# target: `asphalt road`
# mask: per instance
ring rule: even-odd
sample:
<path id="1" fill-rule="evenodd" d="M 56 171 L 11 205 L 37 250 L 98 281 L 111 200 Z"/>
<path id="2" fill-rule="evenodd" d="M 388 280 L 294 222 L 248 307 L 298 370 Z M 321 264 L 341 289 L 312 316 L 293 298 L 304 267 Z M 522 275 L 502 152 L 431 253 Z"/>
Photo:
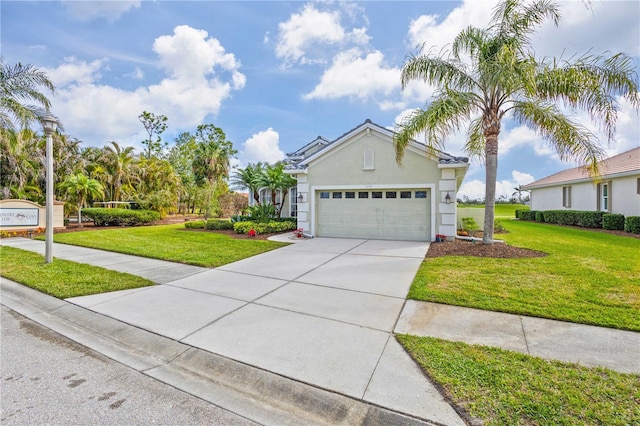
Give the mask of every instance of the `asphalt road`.
<path id="1" fill-rule="evenodd" d="M 0 390 L 1 394 L 0 422 L 3 426 L 14 425 L 71 424 L 94 425 L 256 425 L 250 421 L 176 389 L 120 364 L 72 341 L 25 318 L 3 306 L 1 312 Z"/>

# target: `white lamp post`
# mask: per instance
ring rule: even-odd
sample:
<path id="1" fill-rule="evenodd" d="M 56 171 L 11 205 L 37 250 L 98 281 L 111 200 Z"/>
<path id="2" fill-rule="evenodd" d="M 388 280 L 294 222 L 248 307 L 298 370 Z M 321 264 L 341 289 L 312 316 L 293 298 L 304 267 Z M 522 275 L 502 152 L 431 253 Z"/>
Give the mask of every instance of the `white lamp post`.
<path id="1" fill-rule="evenodd" d="M 53 134 L 56 130 L 57 126 L 57 119 L 51 115 L 47 115 L 41 119 L 46 137 L 46 224 L 45 247 L 45 263 L 51 263 L 53 258 L 52 252 L 53 236 L 53 210 L 54 196 L 53 173 Z"/>

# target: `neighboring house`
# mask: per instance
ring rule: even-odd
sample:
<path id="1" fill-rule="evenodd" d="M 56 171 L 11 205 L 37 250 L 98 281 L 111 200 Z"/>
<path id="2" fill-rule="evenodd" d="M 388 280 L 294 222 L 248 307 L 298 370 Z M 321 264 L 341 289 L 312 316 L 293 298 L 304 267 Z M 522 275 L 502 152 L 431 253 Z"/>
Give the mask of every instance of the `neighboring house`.
<path id="1" fill-rule="evenodd" d="M 289 194 L 288 211 L 283 211 L 283 216 L 294 215 L 298 218 L 298 226 L 313 236 L 428 241 L 433 241 L 437 233 L 453 237 L 456 233 L 456 195 L 469 166 L 468 158 L 456 157 L 437 151 L 428 151 L 425 145 L 414 141 L 408 146 L 401 167 L 396 162 L 392 131 L 368 120 L 331 142 L 320 136 L 299 150 L 288 155 L 286 172 L 297 179 L 298 184 Z"/>
<path id="2" fill-rule="evenodd" d="M 531 192 L 531 210 L 563 210 L 603 211 L 630 216 L 640 216 L 640 147 L 606 159 L 599 163 L 599 176 L 592 178 L 584 168 L 578 167 L 563 171 L 521 187 Z"/>

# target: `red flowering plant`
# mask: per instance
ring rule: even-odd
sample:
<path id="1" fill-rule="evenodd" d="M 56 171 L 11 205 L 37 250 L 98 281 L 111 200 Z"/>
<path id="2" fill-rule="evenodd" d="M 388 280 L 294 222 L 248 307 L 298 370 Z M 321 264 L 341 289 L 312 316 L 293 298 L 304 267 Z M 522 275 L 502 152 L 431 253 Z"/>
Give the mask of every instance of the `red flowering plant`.
<path id="1" fill-rule="evenodd" d="M 256 235 L 256 231 L 254 229 L 250 229 L 248 233 L 249 236 L 251 237 L 255 237 Z"/>
<path id="2" fill-rule="evenodd" d="M 436 234 L 436 242 L 446 242 L 447 240 L 447 239 L 446 235 L 442 234 Z"/>
<path id="3" fill-rule="evenodd" d="M 302 238 L 303 236 L 304 229 L 303 228 L 299 228 L 295 230 L 294 229 L 293 233 L 296 238 Z"/>

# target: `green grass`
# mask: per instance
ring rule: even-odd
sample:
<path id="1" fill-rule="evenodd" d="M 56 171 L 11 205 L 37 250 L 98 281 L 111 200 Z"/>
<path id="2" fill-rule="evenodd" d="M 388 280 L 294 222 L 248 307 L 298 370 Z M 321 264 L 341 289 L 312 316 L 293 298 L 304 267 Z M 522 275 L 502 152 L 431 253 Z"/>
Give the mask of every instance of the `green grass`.
<path id="1" fill-rule="evenodd" d="M 53 237 L 55 242 L 81 246 L 134 255 L 206 267 L 216 267 L 243 259 L 287 245 L 283 243 L 264 240 L 235 239 L 226 235 L 210 232 L 201 232 L 186 230 L 183 224 L 175 225 L 166 225 L 97 230 L 57 234 Z"/>
<path id="2" fill-rule="evenodd" d="M 11 247 L 0 246 L 0 254 L 1 264 L 0 275 L 4 277 L 55 297 L 62 299 L 72 297 L 89 295 L 148 286 L 154 283 L 146 279 L 125 273 L 117 272 L 98 267 L 54 258 L 53 262 L 45 265 L 43 255 Z"/>
<path id="3" fill-rule="evenodd" d="M 495 204 L 494 211 L 494 219 L 511 219 L 515 218 L 515 210 L 529 210 L 529 206 L 522 204 Z M 461 208 L 479 208 L 484 209 L 485 205 L 479 205 L 475 204 L 469 205 L 459 204 L 458 207 Z"/>
<path id="4" fill-rule="evenodd" d="M 487 425 L 621 425 L 640 424 L 640 376 L 615 372 L 601 368 L 587 368 L 576 365 L 552 361 L 500 349 L 447 341 L 433 338 L 398 335 L 398 340 L 431 378 L 439 383 L 453 402 L 464 409 L 471 417 L 480 418 Z"/>
<path id="5" fill-rule="evenodd" d="M 530 222 L 504 221 L 504 225 L 511 232 L 500 236 L 510 244 L 548 253 L 548 257 L 538 258 L 496 259 L 461 256 L 451 256 L 425 259 L 416 276 L 408 297 L 414 299 L 582 323 L 629 330 L 640 331 L 640 239 L 612 235 L 604 233 Z"/>

